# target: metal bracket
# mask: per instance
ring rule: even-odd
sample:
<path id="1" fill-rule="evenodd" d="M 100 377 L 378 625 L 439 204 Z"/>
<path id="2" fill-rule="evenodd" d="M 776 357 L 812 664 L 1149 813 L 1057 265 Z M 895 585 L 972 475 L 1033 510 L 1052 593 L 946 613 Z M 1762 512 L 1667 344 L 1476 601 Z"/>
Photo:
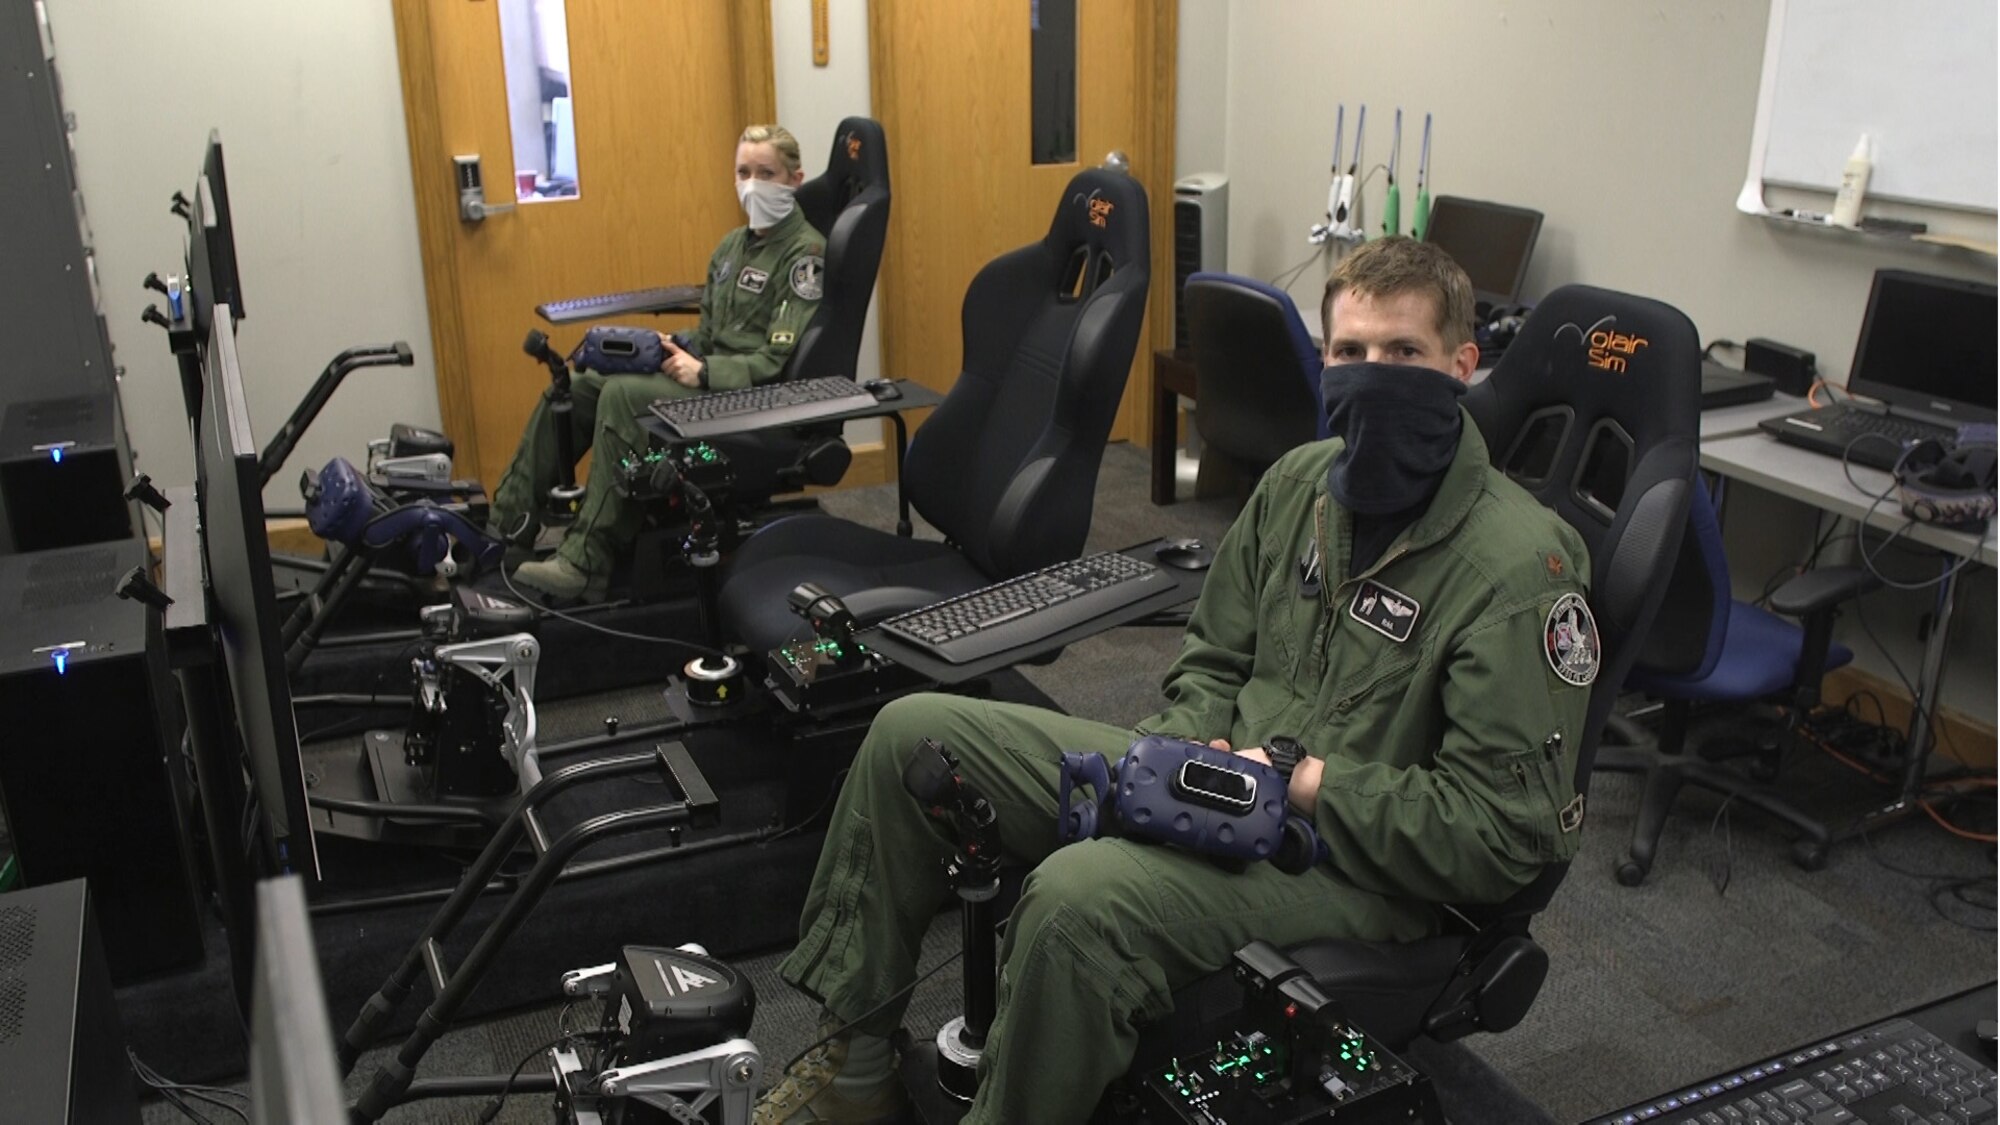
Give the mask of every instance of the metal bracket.
<path id="1" fill-rule="evenodd" d="M 536 738 L 537 719 L 533 699 L 540 644 L 531 634 L 521 633 L 498 637 L 467 641 L 437 647 L 434 658 L 473 674 L 506 699 L 509 708 L 503 722 L 507 742 L 503 750 L 519 779 L 519 788 L 524 793 L 542 780 L 538 762 Z M 424 697 L 425 706 L 429 708 L 429 697 Z"/>

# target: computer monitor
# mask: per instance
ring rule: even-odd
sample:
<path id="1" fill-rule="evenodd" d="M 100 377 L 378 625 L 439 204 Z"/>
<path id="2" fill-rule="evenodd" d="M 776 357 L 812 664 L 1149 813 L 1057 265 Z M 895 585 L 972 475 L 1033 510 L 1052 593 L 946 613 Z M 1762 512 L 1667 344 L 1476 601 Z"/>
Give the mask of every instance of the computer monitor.
<path id="1" fill-rule="evenodd" d="M 197 178 L 194 207 L 189 217 L 188 274 L 197 331 L 207 334 L 211 307 L 222 303 L 231 307 L 235 319 L 240 321 L 245 316 L 221 142 L 217 131 L 211 131 Z"/>
<path id="2" fill-rule="evenodd" d="M 258 886 L 256 960 L 249 1060 L 250 1121 L 255 1125 L 343 1125 L 348 1119 L 331 1026 L 302 885 L 295 876 L 265 881 Z"/>
<path id="3" fill-rule="evenodd" d="M 1483 313 L 1491 307 L 1518 304 L 1543 217 L 1540 211 L 1452 196 L 1439 196 L 1433 199 L 1424 240 L 1444 248 L 1468 273 Z"/>
<path id="4" fill-rule="evenodd" d="M 1995 285 L 1983 282 L 1958 280 L 1902 270 L 1886 269 L 1876 271 L 1847 386 L 1849 392 L 1879 399 L 1898 411 L 1947 426 L 1996 421 L 1996 364 L 2000 364 L 2000 346 L 1996 346 L 1997 308 Z"/>
<path id="5" fill-rule="evenodd" d="M 261 495 L 263 482 L 258 449 L 251 432 L 228 305 L 218 305 L 203 360 L 203 412 L 197 430 L 197 489 L 212 622 L 223 659 L 229 704 L 223 718 L 232 720 L 252 778 L 252 795 L 259 805 L 266 872 L 319 878 L 318 859 L 306 802 L 304 773 L 279 633 L 274 582 Z"/>

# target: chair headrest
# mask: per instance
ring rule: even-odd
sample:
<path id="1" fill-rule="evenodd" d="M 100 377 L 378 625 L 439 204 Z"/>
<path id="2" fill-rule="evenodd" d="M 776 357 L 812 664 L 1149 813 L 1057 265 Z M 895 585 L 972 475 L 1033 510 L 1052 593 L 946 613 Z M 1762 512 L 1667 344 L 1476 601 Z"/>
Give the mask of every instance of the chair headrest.
<path id="1" fill-rule="evenodd" d="M 843 119 L 836 128 L 826 167 L 820 174 L 800 185 L 796 197 L 809 222 L 825 237 L 831 238 L 840 214 L 864 193 L 886 200 L 889 193 L 889 170 L 886 144 L 881 126 L 870 118 L 856 116 Z"/>
<path id="2" fill-rule="evenodd" d="M 1464 404 L 1479 425 L 1498 466 L 1579 529 L 1596 554 L 1627 488 L 1650 485 L 1656 472 L 1633 454 L 1669 442 L 1694 442 L 1698 435 L 1700 359 L 1698 334 L 1687 316 L 1660 301 L 1574 284 L 1557 289 L 1535 307 L 1492 374 L 1468 393 Z"/>
<path id="3" fill-rule="evenodd" d="M 1150 271 L 1150 222 L 1146 195 L 1140 183 L 1122 172 L 1093 168 L 1080 171 L 1068 184 L 1043 243 L 1061 259 L 1069 257 L 1078 247 L 1109 254 L 1114 269 L 1135 266 L 1142 272 Z"/>
<path id="4" fill-rule="evenodd" d="M 1303 367 L 1316 371 L 1323 366 L 1319 351 L 1313 343 L 1302 313 L 1288 292 L 1255 278 L 1219 271 L 1197 271 L 1188 277 L 1185 287 L 1188 291 L 1204 290 L 1229 303 L 1225 307 L 1231 316 L 1253 315 L 1255 310 L 1263 309 L 1284 324 L 1288 338 Z"/>
<path id="5" fill-rule="evenodd" d="M 886 188 L 890 177 L 884 133 L 879 123 L 867 117 L 853 116 L 842 120 L 836 128 L 825 174 L 835 178 L 855 180 L 862 184 L 879 184 Z"/>

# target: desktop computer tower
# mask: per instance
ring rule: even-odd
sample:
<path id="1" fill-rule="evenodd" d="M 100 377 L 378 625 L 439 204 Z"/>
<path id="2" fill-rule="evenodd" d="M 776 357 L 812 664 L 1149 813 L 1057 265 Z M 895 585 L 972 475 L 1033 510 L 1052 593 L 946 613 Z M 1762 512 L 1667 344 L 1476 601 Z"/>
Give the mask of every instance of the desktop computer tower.
<path id="1" fill-rule="evenodd" d="M 74 880 L 0 895 L 0 1086 L 6 1104 L 0 1114 L 10 1121 L 44 1123 L 139 1123 L 142 1118 L 92 904 L 84 880 Z"/>
<path id="2" fill-rule="evenodd" d="M 88 878 L 111 976 L 118 985 L 201 960 L 200 918 L 176 790 L 179 739 L 162 738 L 179 727 L 163 652 L 148 653 L 146 607 L 117 597 L 113 588 L 124 572 L 149 561 L 144 543 L 131 540 L 0 557 L 0 800 L 22 878 L 33 887 Z"/>
<path id="3" fill-rule="evenodd" d="M 1183 306 L 1185 285 L 1189 276 L 1200 271 L 1226 270 L 1228 180 L 1221 173 L 1195 173 L 1182 178 L 1175 183 L 1173 219 L 1175 350 L 1184 350 L 1189 346 L 1187 322 Z"/>
<path id="4" fill-rule="evenodd" d="M 10 402 L 0 417 L 0 523 L 0 553 L 25 553 L 135 537 L 131 506 L 122 495 L 130 473 L 119 445 L 115 395 L 105 391 Z"/>

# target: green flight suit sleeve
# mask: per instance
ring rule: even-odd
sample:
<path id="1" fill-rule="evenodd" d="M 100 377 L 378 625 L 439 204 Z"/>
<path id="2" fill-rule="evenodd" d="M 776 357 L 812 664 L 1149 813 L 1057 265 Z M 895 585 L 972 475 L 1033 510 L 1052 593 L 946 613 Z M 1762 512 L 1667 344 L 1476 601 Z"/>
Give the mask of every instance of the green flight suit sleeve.
<path id="1" fill-rule="evenodd" d="M 816 312 L 822 296 L 824 261 L 821 251 L 809 244 L 802 244 L 783 260 L 778 271 L 774 271 L 762 304 L 769 310 L 767 323 L 758 329 L 760 344 L 753 350 L 737 353 L 707 355 L 707 387 L 713 390 L 737 389 L 768 381 L 778 376 L 791 356 L 799 336 Z"/>
<path id="2" fill-rule="evenodd" d="M 1337 868 L 1362 889 L 1444 903 L 1498 902 L 1531 881 L 1545 864 L 1574 856 L 1580 833 L 1581 808 L 1572 809 L 1574 768 L 1590 690 L 1560 680 L 1544 657 L 1544 620 L 1560 589 L 1490 613 L 1458 638 L 1446 661 L 1440 692 L 1444 723 L 1441 744 L 1429 763 L 1407 767 L 1358 761 L 1337 752 L 1325 759 L 1315 821 Z"/>
<path id="3" fill-rule="evenodd" d="M 1203 742 L 1231 736 L 1237 696 L 1252 675 L 1259 623 L 1260 527 L 1268 507 L 1268 490 L 1262 482 L 1223 538 L 1212 562 L 1200 596 L 1184 632 L 1181 649 L 1166 675 L 1162 687 L 1169 706 L 1137 726 L 1138 730 Z"/>

